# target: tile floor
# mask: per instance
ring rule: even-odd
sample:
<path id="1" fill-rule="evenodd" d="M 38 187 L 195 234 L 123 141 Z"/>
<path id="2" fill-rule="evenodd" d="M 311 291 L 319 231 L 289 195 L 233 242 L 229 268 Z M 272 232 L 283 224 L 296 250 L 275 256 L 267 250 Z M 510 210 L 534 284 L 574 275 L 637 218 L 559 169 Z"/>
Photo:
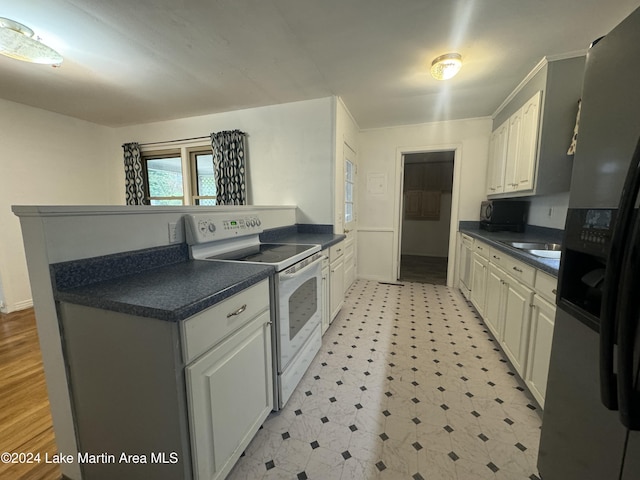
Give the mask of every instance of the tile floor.
<path id="1" fill-rule="evenodd" d="M 442 286 L 410 282 L 399 286 L 359 280 L 349 290 L 343 308 L 323 338 L 323 347 L 282 412 L 271 414 L 228 477 L 232 479 L 371 479 L 498 480 L 537 479 L 536 460 L 541 421 L 540 411 L 473 310 L 458 291 Z"/>

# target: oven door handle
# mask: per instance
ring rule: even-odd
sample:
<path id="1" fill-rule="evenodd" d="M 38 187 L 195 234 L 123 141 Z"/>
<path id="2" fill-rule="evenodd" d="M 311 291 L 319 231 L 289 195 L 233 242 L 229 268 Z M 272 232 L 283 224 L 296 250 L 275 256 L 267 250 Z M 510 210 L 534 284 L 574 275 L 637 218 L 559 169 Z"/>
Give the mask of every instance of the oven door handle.
<path id="1" fill-rule="evenodd" d="M 313 268 L 319 266 L 322 260 L 322 257 L 319 257 L 301 269 L 291 273 L 289 273 L 285 270 L 279 273 L 279 278 L 280 276 L 281 281 L 286 281 L 291 280 L 303 275 Z"/>

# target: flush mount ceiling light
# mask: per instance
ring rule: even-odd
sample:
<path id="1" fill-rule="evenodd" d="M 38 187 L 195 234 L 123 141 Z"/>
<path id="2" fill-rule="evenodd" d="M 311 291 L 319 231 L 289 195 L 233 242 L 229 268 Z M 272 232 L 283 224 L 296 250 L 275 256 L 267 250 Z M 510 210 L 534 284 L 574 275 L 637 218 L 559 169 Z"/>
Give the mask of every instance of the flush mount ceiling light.
<path id="1" fill-rule="evenodd" d="M 31 29 L 22 24 L 12 20 L 4 18 L 0 18 L 0 54 L 19 60 L 34 63 L 58 66 L 62 63 L 63 57 L 57 52 L 33 37 L 34 33 Z"/>
<path id="2" fill-rule="evenodd" d="M 430 71 L 433 77 L 438 80 L 446 80 L 455 76 L 459 71 L 462 65 L 462 58 L 460 54 L 456 53 L 448 53 L 435 58 L 432 63 Z"/>

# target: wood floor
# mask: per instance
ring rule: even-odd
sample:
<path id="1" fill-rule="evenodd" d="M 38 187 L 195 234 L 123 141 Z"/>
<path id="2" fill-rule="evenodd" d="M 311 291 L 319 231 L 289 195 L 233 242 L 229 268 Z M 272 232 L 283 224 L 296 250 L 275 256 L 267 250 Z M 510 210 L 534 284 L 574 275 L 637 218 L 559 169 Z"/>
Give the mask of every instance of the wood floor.
<path id="1" fill-rule="evenodd" d="M 0 463 L 0 477 L 15 480 L 58 480 L 61 476 L 59 466 L 54 463 L 45 463 L 45 453 L 51 458 L 56 452 L 56 448 L 40 350 L 33 308 L 9 314 L 0 314 L 0 452 L 40 454 L 41 459 L 40 463 Z"/>
<path id="2" fill-rule="evenodd" d="M 434 257 L 410 255 L 402 254 L 401 258 L 400 281 L 424 283 L 439 285 L 446 285 L 447 269 L 448 258 L 444 257 Z"/>

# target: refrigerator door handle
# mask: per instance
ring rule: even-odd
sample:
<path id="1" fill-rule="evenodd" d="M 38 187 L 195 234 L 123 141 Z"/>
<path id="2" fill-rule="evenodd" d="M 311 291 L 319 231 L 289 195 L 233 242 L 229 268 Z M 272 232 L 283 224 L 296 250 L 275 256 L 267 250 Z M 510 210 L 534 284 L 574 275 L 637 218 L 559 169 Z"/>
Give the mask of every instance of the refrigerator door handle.
<path id="1" fill-rule="evenodd" d="M 629 244 L 628 240 L 634 216 L 634 209 L 640 185 L 640 140 L 639 138 L 626 176 L 620 200 L 617 217 L 614 227 L 606 267 L 600 319 L 600 331 L 599 342 L 600 352 L 599 359 L 601 400 L 604 406 L 611 410 L 618 410 L 618 378 L 614 371 L 614 348 L 616 341 L 617 320 L 620 316 L 618 300 L 620 288 L 623 284 L 620 280 L 623 273 L 625 246 Z"/>

